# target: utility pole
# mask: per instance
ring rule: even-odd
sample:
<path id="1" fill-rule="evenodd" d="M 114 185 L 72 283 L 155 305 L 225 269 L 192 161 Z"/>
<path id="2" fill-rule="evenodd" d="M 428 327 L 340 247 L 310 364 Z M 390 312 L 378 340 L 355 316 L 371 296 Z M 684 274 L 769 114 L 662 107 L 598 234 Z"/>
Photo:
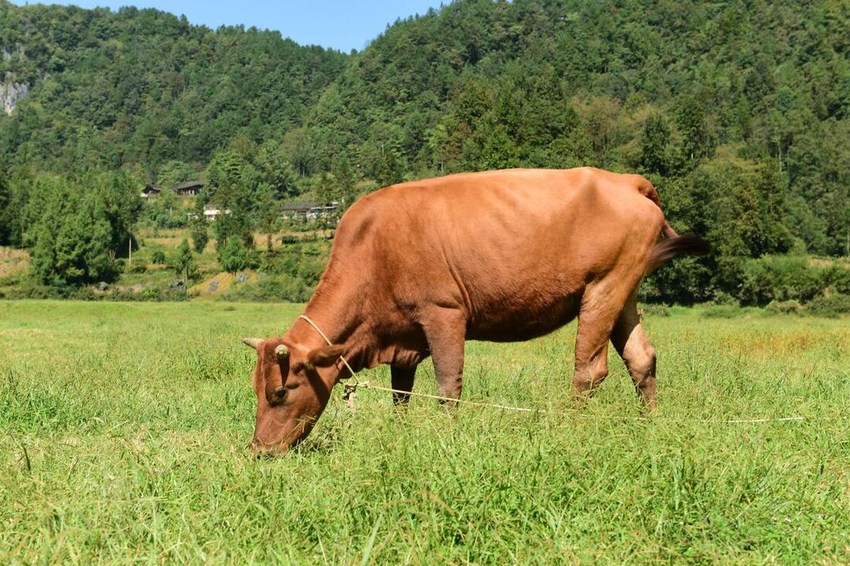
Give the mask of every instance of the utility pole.
<path id="1" fill-rule="evenodd" d="M 128 265 L 132 267 L 132 236 L 128 234 Z"/>

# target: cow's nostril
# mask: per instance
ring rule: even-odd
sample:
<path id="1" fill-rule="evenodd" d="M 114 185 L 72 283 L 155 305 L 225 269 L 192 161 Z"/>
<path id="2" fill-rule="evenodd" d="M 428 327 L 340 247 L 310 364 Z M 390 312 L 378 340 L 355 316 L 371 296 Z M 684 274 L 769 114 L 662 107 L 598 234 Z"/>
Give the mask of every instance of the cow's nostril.
<path id="1" fill-rule="evenodd" d="M 267 445 L 261 442 L 255 438 L 248 446 L 249 450 L 253 452 L 256 458 L 259 459 L 268 458 L 274 456 L 277 452 L 276 447 Z"/>

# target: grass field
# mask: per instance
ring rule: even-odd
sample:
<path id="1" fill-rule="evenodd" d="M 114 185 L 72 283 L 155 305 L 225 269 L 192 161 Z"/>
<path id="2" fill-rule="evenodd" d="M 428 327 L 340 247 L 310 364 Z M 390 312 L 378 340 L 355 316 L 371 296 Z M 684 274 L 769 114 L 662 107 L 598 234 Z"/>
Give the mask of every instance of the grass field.
<path id="1" fill-rule="evenodd" d="M 558 411 L 532 414 L 466 407 L 449 414 L 431 401 L 415 399 L 405 413 L 393 411 L 388 393 L 361 391 L 353 414 L 336 395 L 308 441 L 283 459 L 254 460 L 245 449 L 252 433 L 255 398 L 248 382 L 254 354 L 238 342 L 243 335 L 279 335 L 300 311 L 300 306 L 213 303 L 141 304 L 0 301 L 0 564 L 669 564 L 848 564 L 850 560 L 850 331 L 849 321 L 789 317 L 724 319 L 702 318 L 697 311 L 676 310 L 671 317 L 647 316 L 646 325 L 659 354 L 659 409 L 651 420 L 641 420 L 628 376 L 612 354 L 610 377 L 582 411 L 573 411 L 568 390 L 575 325 L 537 341 L 511 345 L 468 343 L 464 397 Z M 729 425 L 721 420 L 804 415 L 805 421 Z M 416 391 L 433 392 L 433 371 L 428 361 L 420 368 Z M 362 377 L 388 386 L 389 372 L 382 367 Z"/>

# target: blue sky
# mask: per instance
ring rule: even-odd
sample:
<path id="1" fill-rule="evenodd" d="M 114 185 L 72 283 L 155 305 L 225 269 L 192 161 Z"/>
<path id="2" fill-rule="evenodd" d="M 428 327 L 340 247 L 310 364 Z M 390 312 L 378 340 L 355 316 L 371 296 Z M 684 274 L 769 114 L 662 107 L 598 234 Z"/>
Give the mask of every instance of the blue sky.
<path id="1" fill-rule="evenodd" d="M 426 12 L 429 7 L 440 7 L 440 0 L 241 0 L 234 1 L 174 0 L 85 0 L 63 1 L 31 2 L 32 3 L 75 5 L 87 8 L 102 6 L 116 10 L 122 6 L 152 7 L 179 15 L 184 13 L 191 23 L 207 25 L 213 29 L 223 24 L 252 26 L 279 30 L 284 37 L 289 37 L 301 44 L 316 44 L 345 51 L 360 49 L 385 30 L 387 24 L 393 22 L 398 18 Z M 15 4 L 24 5 L 26 0 L 13 0 Z"/>

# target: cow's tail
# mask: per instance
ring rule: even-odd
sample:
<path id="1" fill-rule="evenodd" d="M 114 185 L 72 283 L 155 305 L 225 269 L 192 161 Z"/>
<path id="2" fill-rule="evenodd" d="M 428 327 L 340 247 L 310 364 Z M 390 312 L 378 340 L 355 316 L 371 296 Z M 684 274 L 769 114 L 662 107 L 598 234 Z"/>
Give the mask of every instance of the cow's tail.
<path id="1" fill-rule="evenodd" d="M 646 274 L 650 274 L 666 262 L 680 255 L 705 255 L 711 252 L 712 248 L 705 240 L 693 234 L 680 235 L 665 221 L 661 232 L 665 239 L 656 245 L 650 254 Z M 642 195 L 650 200 L 663 211 L 658 194 L 655 188 L 648 180 L 641 178 L 637 188 Z"/>
<path id="2" fill-rule="evenodd" d="M 680 235 L 665 221 L 662 231 L 665 239 L 656 245 L 651 252 L 646 273 L 648 274 L 653 272 L 666 262 L 680 255 L 705 255 L 711 252 L 712 248 L 708 242 L 698 236 L 691 234 Z"/>

